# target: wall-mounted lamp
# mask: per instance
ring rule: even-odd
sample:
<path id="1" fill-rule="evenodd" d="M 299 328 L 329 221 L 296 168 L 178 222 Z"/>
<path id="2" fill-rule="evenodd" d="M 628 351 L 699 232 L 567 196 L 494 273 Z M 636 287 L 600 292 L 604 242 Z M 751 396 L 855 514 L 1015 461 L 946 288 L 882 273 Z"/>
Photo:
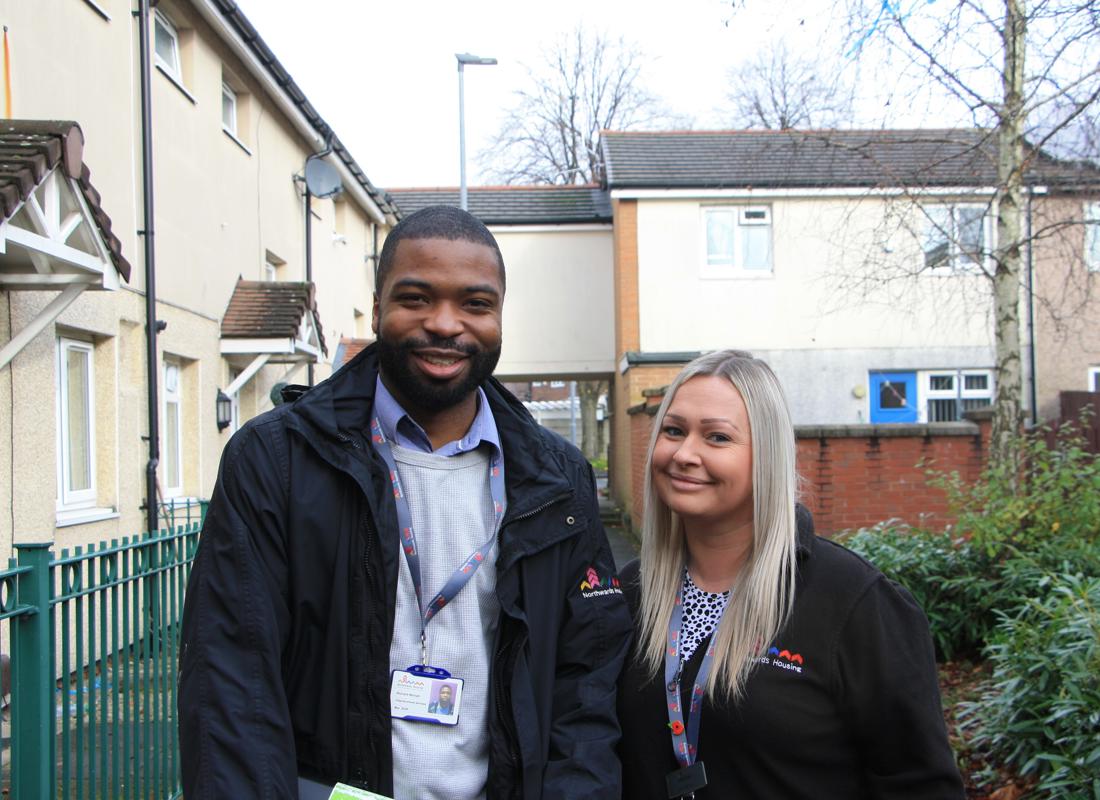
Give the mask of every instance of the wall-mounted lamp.
<path id="1" fill-rule="evenodd" d="M 232 419 L 232 399 L 219 388 L 216 398 L 216 419 L 218 430 L 221 431 L 230 426 Z"/>

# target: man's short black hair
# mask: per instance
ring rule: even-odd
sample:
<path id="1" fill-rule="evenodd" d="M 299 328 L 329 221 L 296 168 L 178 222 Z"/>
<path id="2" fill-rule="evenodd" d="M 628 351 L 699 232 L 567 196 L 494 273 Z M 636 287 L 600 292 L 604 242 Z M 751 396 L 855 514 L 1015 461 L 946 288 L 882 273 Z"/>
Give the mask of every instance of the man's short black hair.
<path id="1" fill-rule="evenodd" d="M 452 206 L 436 205 L 423 208 L 402 219 L 386 237 L 379 259 L 375 282 L 375 293 L 380 295 L 386 277 L 391 269 L 398 244 L 403 240 L 439 239 L 470 242 L 487 246 L 495 253 L 498 263 L 502 291 L 505 286 L 505 269 L 502 255 L 494 236 L 482 222 L 467 212 Z"/>

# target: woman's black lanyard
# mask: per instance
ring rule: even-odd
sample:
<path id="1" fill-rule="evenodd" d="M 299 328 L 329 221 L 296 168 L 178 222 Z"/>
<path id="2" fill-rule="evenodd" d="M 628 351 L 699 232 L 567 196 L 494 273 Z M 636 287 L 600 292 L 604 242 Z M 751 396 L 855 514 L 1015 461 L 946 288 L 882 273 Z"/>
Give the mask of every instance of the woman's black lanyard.
<path id="1" fill-rule="evenodd" d="M 694 798 L 694 793 L 708 785 L 704 764 L 696 759 L 704 684 L 711 665 L 715 648 L 715 635 L 712 635 L 694 682 L 686 728 L 683 716 L 680 686 L 684 662 L 680 655 L 683 612 L 683 583 L 681 583 L 669 623 L 665 659 L 665 687 L 673 750 L 680 767 L 666 776 L 666 787 L 670 800 L 681 798 Z"/>

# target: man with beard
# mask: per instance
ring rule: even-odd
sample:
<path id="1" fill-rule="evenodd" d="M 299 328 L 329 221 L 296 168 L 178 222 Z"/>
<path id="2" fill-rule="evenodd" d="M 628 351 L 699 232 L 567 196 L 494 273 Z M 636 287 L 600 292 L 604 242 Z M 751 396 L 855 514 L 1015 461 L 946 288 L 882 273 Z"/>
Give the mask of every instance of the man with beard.
<path id="1" fill-rule="evenodd" d="M 439 206 L 421 210 L 401 221 L 385 240 L 377 271 L 372 325 L 378 341 L 304 396 L 248 422 L 226 447 L 188 586 L 181 637 L 178 707 L 184 793 L 187 798 L 293 798 L 341 782 L 396 798 L 568 798 L 620 796 L 615 685 L 628 644 L 630 624 L 598 513 L 592 471 L 574 447 L 537 425 L 519 402 L 491 377 L 500 353 L 505 274 L 500 250 L 488 229 L 465 211 Z M 452 720 L 427 716 L 431 688 L 457 684 Z M 582 593 L 596 579 L 607 591 Z"/>

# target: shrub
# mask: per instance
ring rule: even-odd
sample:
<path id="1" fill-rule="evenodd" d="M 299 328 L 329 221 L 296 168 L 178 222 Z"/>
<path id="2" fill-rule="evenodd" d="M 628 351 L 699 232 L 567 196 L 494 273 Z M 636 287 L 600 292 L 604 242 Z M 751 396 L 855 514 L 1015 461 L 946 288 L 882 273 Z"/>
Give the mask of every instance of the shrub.
<path id="1" fill-rule="evenodd" d="M 992 581 L 984 577 L 986 558 L 963 540 L 957 540 L 948 532 L 935 532 L 908 527 L 895 521 L 888 521 L 842 538 L 844 544 L 871 562 L 886 575 L 907 588 L 928 617 L 938 656 L 941 660 L 954 658 L 962 654 L 976 654 L 983 644 L 988 625 L 983 612 L 975 607 Z"/>
<path id="2" fill-rule="evenodd" d="M 1037 791 L 1042 797 L 1090 797 L 1100 800 L 1100 579 L 1079 574 L 1040 578 L 1041 599 L 1030 599 L 1012 613 L 1001 613 L 994 641 L 986 651 L 993 665 L 993 678 L 976 702 L 961 704 L 959 713 L 964 729 L 971 733 L 970 744 L 996 761 L 1014 767 L 1022 777 L 1035 776 L 1038 780 Z"/>

